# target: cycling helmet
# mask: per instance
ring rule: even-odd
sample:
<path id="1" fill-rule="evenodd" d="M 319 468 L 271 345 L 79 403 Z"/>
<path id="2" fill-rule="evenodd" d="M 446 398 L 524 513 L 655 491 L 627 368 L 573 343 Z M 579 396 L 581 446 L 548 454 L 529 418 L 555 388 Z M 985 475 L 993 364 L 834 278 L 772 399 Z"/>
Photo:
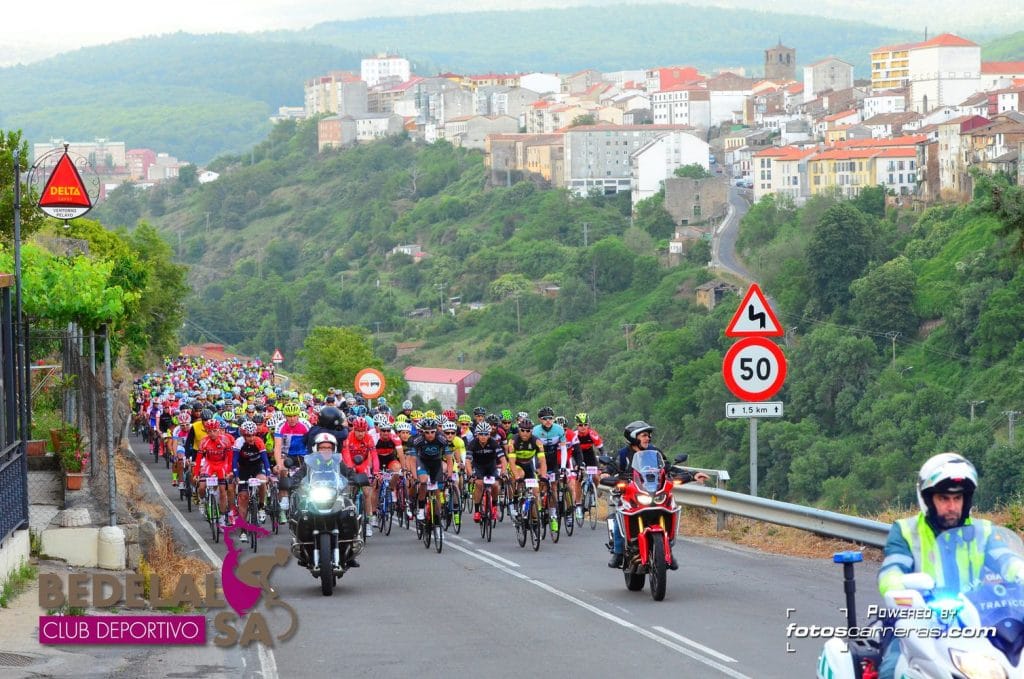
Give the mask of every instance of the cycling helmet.
<path id="1" fill-rule="evenodd" d="M 283 405 L 281 412 L 286 416 L 296 416 L 300 414 L 300 409 L 298 403 L 290 402 Z"/>
<path id="2" fill-rule="evenodd" d="M 495 414 L 491 414 L 486 416 L 485 421 L 487 423 L 493 427 L 498 427 L 501 423 L 499 416 Z"/>
<path id="3" fill-rule="evenodd" d="M 361 431 L 365 432 L 369 430 L 369 426 L 365 418 L 361 417 L 356 417 L 352 422 L 352 427 L 353 431 Z"/>
<path id="4" fill-rule="evenodd" d="M 520 420 L 518 425 L 519 431 L 533 431 L 534 423 L 527 417 Z"/>
<path id="5" fill-rule="evenodd" d="M 653 426 L 641 420 L 637 420 L 626 425 L 624 429 L 623 434 L 627 442 L 632 445 L 640 445 L 636 437 L 641 433 L 646 432 L 653 434 L 654 428 Z"/>
<path id="6" fill-rule="evenodd" d="M 511 409 L 503 409 L 500 415 L 502 422 L 513 422 L 513 415 Z"/>
<path id="7" fill-rule="evenodd" d="M 396 423 L 394 426 L 395 431 L 399 433 L 404 432 L 411 432 L 412 426 L 408 421 L 401 421 Z"/>
<path id="8" fill-rule="evenodd" d="M 355 405 L 350 409 L 352 414 L 357 417 L 362 417 L 366 415 L 367 411 L 366 407 L 363 405 Z"/>
<path id="9" fill-rule="evenodd" d="M 919 472 L 917 484 L 917 496 L 920 508 L 932 519 L 936 518 L 932 496 L 935 492 L 952 493 L 963 493 L 964 501 L 960 524 L 969 516 L 974 491 L 977 487 L 977 473 L 973 464 L 957 453 L 948 452 L 933 456 L 926 461 Z"/>
<path id="10" fill-rule="evenodd" d="M 441 421 L 441 430 L 447 433 L 450 432 L 457 432 L 458 426 L 454 421 L 447 419 Z"/>
<path id="11" fill-rule="evenodd" d="M 226 410 L 223 414 L 223 418 L 226 422 L 230 423 L 236 421 L 236 416 L 234 410 Z"/>
<path id="12" fill-rule="evenodd" d="M 191 420 L 190 414 L 187 411 L 183 410 L 179 412 L 177 417 L 178 421 L 178 424 L 183 426 L 190 424 Z"/>
<path id="13" fill-rule="evenodd" d="M 375 423 L 376 427 L 383 430 L 391 430 L 391 422 L 386 414 L 378 414 L 373 418 Z"/>
<path id="14" fill-rule="evenodd" d="M 338 408 L 331 406 L 326 406 L 321 409 L 319 416 L 318 425 L 326 429 L 340 430 L 344 422 L 344 415 Z"/>
<path id="15" fill-rule="evenodd" d="M 377 406 L 380 407 L 386 407 L 389 405 L 388 404 L 387 400 L 383 397 L 379 397 L 377 400 Z"/>
<path id="16" fill-rule="evenodd" d="M 589 425 L 589 420 L 587 412 L 580 412 L 575 415 L 575 420 L 578 425 Z"/>
<path id="17" fill-rule="evenodd" d="M 475 407 L 471 413 L 475 416 L 481 415 L 485 415 L 488 413 L 487 412 L 486 408 L 480 407 Z"/>
<path id="18" fill-rule="evenodd" d="M 279 412 L 274 412 L 267 421 L 268 427 L 275 429 L 281 426 L 285 421 L 284 415 Z"/>
<path id="19" fill-rule="evenodd" d="M 453 409 L 445 409 L 442 413 L 442 420 L 446 420 L 455 421 L 457 417 L 457 415 Z"/>
<path id="20" fill-rule="evenodd" d="M 255 422 L 249 421 L 241 423 L 240 430 L 243 435 L 255 435 L 257 432 L 257 426 Z"/>
<path id="21" fill-rule="evenodd" d="M 457 421 L 460 424 L 468 424 L 472 422 L 471 416 L 465 413 L 459 415 Z"/>
<path id="22" fill-rule="evenodd" d="M 489 436 L 492 431 L 492 426 L 485 421 L 476 424 L 473 430 L 474 436 Z"/>
<path id="23" fill-rule="evenodd" d="M 327 432 L 322 432 L 317 434 L 314 440 L 314 448 L 318 449 L 319 443 L 329 442 L 336 451 L 338 445 L 336 437 L 332 434 Z"/>
<path id="24" fill-rule="evenodd" d="M 395 422 L 397 423 L 408 422 L 409 418 L 403 413 L 399 413 L 395 418 Z"/>
<path id="25" fill-rule="evenodd" d="M 555 423 L 563 427 L 563 428 L 567 426 L 567 419 L 563 416 L 558 416 L 554 419 Z"/>
<path id="26" fill-rule="evenodd" d="M 258 413 L 252 416 L 252 421 L 257 425 L 261 425 L 265 423 L 265 418 L 263 414 Z"/>
<path id="27" fill-rule="evenodd" d="M 525 411 L 519 411 L 517 414 L 517 420 L 520 420 L 529 419 L 529 414 Z"/>
<path id="28" fill-rule="evenodd" d="M 212 410 L 208 409 L 203 409 L 200 416 L 205 425 L 205 423 L 214 419 L 214 414 Z"/>
<path id="29" fill-rule="evenodd" d="M 439 425 L 439 423 L 436 419 L 432 418 L 423 418 L 419 424 L 418 429 L 423 432 L 436 431 Z"/>
<path id="30" fill-rule="evenodd" d="M 205 421 L 204 422 L 204 428 L 207 433 L 213 432 L 219 430 L 221 426 L 220 422 L 216 419 L 210 419 Z"/>
<path id="31" fill-rule="evenodd" d="M 538 418 L 541 419 L 548 417 L 553 418 L 555 414 L 552 408 L 548 407 L 542 407 L 538 412 Z"/>
<path id="32" fill-rule="evenodd" d="M 411 400 L 405 400 L 402 404 L 402 410 L 412 410 L 413 408 L 413 404 Z"/>
<path id="33" fill-rule="evenodd" d="M 410 417 L 414 422 L 423 418 L 424 416 L 422 412 L 418 410 L 414 410 L 410 412 Z"/>
<path id="34" fill-rule="evenodd" d="M 436 413 L 432 410 L 428 410 L 423 413 L 423 417 L 426 418 L 434 419 L 438 419 L 438 417 Z"/>

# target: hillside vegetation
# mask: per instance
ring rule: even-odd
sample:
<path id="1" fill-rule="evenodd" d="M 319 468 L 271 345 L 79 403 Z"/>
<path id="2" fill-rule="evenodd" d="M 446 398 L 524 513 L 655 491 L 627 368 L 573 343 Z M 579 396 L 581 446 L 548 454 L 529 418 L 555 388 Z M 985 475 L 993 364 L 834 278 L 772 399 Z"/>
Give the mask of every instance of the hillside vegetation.
<path id="1" fill-rule="evenodd" d="M 624 422 L 643 417 L 658 426 L 657 441 L 673 452 L 688 452 L 694 464 L 730 470 L 734 489 L 748 486 L 747 422 L 724 419 L 724 403 L 734 400 L 721 379 L 722 357 L 732 343 L 723 332 L 740 297 L 730 297 L 710 312 L 695 303 L 694 288 L 711 278 L 706 248 L 695 248 L 688 263 L 665 268 L 655 254 L 666 236 L 666 215 L 655 199 L 639 210 L 631 227 L 627 196 L 580 199 L 525 183 L 486 189 L 481 155 L 445 144 L 423 145 L 397 139 L 317 155 L 312 123 L 280 126 L 252 154 L 220 161 L 221 180 L 199 187 L 180 184 L 142 194 L 120 189 L 97 211 L 104 224 L 134 224 L 140 217 L 158 226 L 190 266 L 195 295 L 188 305 L 189 339 L 220 339 L 263 357 L 279 346 L 290 360 L 314 326 L 362 326 L 391 368 L 414 364 L 477 369 L 484 375 L 469 404 L 534 411 L 546 403 L 567 415 L 586 409 L 614 447 Z M 753 207 L 742 227 L 741 244 L 782 317 L 790 374 L 779 398 L 786 403 L 785 419 L 761 422 L 759 488 L 763 495 L 853 510 L 913 501 L 913 472 L 926 456 L 947 449 L 961 450 L 977 462 L 988 481 L 978 501 L 989 505 L 1015 497 L 1024 481 L 1024 449 L 1008 443 L 1005 410 L 1024 410 L 1021 364 L 1020 338 L 1024 329 L 1017 233 L 1001 225 L 1024 223 L 1012 208 L 1019 190 L 983 184 L 980 198 L 968 206 L 937 208 L 920 213 L 886 211 L 881 190 L 868 190 L 855 202 L 820 196 L 799 210 L 767 200 Z M 419 243 L 430 255 L 420 262 L 390 251 L 396 244 Z M 395 342 L 422 341 L 416 353 L 397 360 Z M 456 314 L 438 314 L 441 299 L 461 297 Z M 540 293 L 543 283 L 560 286 L 554 298 Z M 430 318 L 410 318 L 417 308 L 433 308 Z M 983 401 L 970 423 L 969 400 Z M 889 333 L 897 333 L 895 363 Z"/>

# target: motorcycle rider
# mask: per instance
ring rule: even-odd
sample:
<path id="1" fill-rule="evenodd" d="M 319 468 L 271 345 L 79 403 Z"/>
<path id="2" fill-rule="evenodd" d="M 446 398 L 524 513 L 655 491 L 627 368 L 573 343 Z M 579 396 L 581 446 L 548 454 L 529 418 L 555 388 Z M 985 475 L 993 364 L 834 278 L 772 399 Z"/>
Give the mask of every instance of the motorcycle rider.
<path id="1" fill-rule="evenodd" d="M 339 474 L 347 478 L 351 481 L 355 473 L 351 468 L 347 466 L 338 450 L 337 440 L 333 434 L 324 431 L 316 435 L 313 446 L 314 452 L 303 457 L 301 467 L 290 480 L 292 485 L 300 484 L 299 486 L 305 492 L 305 485 L 301 483 L 305 477 L 319 471 L 339 470 Z M 355 559 L 351 558 L 346 567 L 355 568 L 361 566 Z M 304 559 L 300 558 L 299 565 L 305 566 Z"/>
<path id="2" fill-rule="evenodd" d="M 903 575 L 921 571 L 933 577 L 938 587 L 948 582 L 966 586 L 977 580 L 986 559 L 1009 580 L 1024 581 L 1024 562 L 1009 550 L 1003 541 L 989 539 L 993 532 L 993 525 L 990 521 L 970 518 L 973 495 L 978 485 L 976 468 L 966 458 L 954 452 L 945 452 L 929 458 L 919 470 L 917 482 L 917 495 L 920 511 L 917 515 L 896 521 L 891 528 L 884 550 L 885 557 L 878 575 L 879 590 L 883 596 L 891 590 L 903 589 Z M 941 558 L 938 536 L 944 531 L 968 525 L 973 526 L 970 541 L 957 546 L 958 554 L 955 560 Z M 901 653 L 901 644 L 888 638 L 879 670 L 879 679 L 892 679 Z M 960 573 L 939 572 L 937 565 L 956 561 Z"/>
<path id="3" fill-rule="evenodd" d="M 632 461 L 633 455 L 640 450 L 657 450 L 664 458 L 664 454 L 651 443 L 654 427 L 642 420 L 635 420 L 626 425 L 622 433 L 628 444 L 617 452 L 618 468 L 622 473 L 629 469 Z M 613 537 L 613 554 L 607 565 L 611 568 L 621 568 L 623 564 L 625 541 L 619 527 L 618 521 L 612 521 Z M 693 481 L 706 481 L 710 478 L 705 472 L 683 472 L 679 477 L 684 484 Z M 618 495 L 614 495 L 616 503 L 611 505 L 609 511 L 609 518 L 612 518 L 619 499 Z M 673 553 L 670 569 L 675 571 L 678 567 L 677 561 Z M 611 475 L 607 474 L 602 474 L 602 479 Z"/>

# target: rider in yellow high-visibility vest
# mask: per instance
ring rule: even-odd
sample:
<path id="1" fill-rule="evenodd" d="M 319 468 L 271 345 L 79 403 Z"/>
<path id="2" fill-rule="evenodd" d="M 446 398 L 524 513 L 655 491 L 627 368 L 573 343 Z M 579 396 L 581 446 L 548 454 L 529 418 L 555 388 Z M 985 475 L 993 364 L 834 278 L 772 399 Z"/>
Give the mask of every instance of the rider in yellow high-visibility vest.
<path id="1" fill-rule="evenodd" d="M 1002 542 L 990 539 L 993 533 L 993 524 L 988 520 L 970 518 L 973 495 L 979 483 L 974 465 L 957 453 L 948 452 L 933 456 L 923 465 L 918 475 L 917 496 L 921 511 L 916 516 L 898 520 L 893 524 L 885 548 L 885 558 L 878 575 L 879 590 L 883 596 L 891 590 L 904 589 L 902 575 L 917 572 L 926 573 L 934 579 L 937 587 L 959 591 L 978 579 L 986 560 L 1009 579 L 1024 580 L 1024 563 Z M 940 550 L 944 531 L 966 525 L 974 526 L 971 540 L 957 545 L 956 559 L 943 559 Z M 879 672 L 879 679 L 892 678 L 900 653 L 900 643 L 894 639 L 886 648 Z"/>

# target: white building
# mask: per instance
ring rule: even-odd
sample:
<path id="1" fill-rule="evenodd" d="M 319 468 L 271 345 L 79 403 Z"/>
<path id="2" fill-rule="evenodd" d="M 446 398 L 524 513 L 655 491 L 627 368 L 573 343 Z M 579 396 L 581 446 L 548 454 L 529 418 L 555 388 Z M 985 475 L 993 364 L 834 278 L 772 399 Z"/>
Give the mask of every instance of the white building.
<path id="1" fill-rule="evenodd" d="M 752 182 L 755 202 L 770 194 L 787 197 L 798 205 L 802 204 L 809 195 L 807 161 L 819 150 L 814 147 L 804 149 L 791 146 L 767 148 L 756 153 L 753 158 Z"/>
<path id="2" fill-rule="evenodd" d="M 652 115 L 654 124 L 665 125 L 680 125 L 710 127 L 711 121 L 710 92 L 703 86 L 682 85 L 668 90 L 656 92 L 650 95 Z"/>
<path id="3" fill-rule="evenodd" d="M 875 163 L 876 179 L 875 183 L 893 191 L 898 195 L 911 195 L 915 193 L 917 185 L 917 172 L 916 168 L 917 156 L 917 148 L 889 148 L 878 151 L 874 158 Z"/>
<path id="4" fill-rule="evenodd" d="M 385 81 L 404 82 L 409 80 L 411 76 L 410 64 L 408 60 L 401 57 L 389 55 L 378 55 L 378 56 L 361 60 L 360 78 L 371 88 Z"/>
<path id="5" fill-rule="evenodd" d="M 910 91 L 911 109 L 923 114 L 942 106 L 956 106 L 981 88 L 981 49 L 977 44 L 955 35 L 946 33 L 925 42 L 914 45 L 909 51 Z"/>
<path id="6" fill-rule="evenodd" d="M 1024 79 L 1024 60 L 1015 62 L 981 62 L 981 89 L 988 91 L 1012 87 L 1014 79 Z"/>
<path id="7" fill-rule="evenodd" d="M 863 115 L 864 119 L 869 119 L 877 115 L 892 113 L 903 113 L 906 109 L 906 95 L 904 91 L 900 90 L 885 90 L 865 96 L 863 103 Z"/>
<path id="8" fill-rule="evenodd" d="M 602 79 L 615 85 L 620 89 L 625 89 L 628 83 L 634 83 L 634 87 L 645 84 L 646 72 L 643 68 L 635 70 L 625 70 L 613 72 L 602 73 Z"/>
<path id="9" fill-rule="evenodd" d="M 579 196 L 585 196 L 595 190 L 607 195 L 631 190 L 633 173 L 631 155 L 651 141 L 669 132 L 688 131 L 688 127 L 680 125 L 622 125 L 599 124 L 569 128 L 565 131 L 564 156 L 564 186 Z"/>
<path id="10" fill-rule="evenodd" d="M 559 93 L 561 90 L 561 77 L 556 74 L 537 72 L 521 75 L 519 81 L 520 87 L 527 89 L 542 95 L 546 94 Z"/>
<path id="11" fill-rule="evenodd" d="M 356 124 L 356 141 L 371 141 L 385 137 L 401 134 L 404 130 L 404 120 L 400 115 L 384 113 L 363 113 L 353 117 Z"/>
<path id="12" fill-rule="evenodd" d="M 630 157 L 632 173 L 632 203 L 634 207 L 641 200 L 651 197 L 661 189 L 665 180 L 673 175 L 675 169 L 685 165 L 696 164 L 709 171 L 710 145 L 692 134 L 680 131 L 672 131 L 659 136 L 638 149 Z"/>
<path id="13" fill-rule="evenodd" d="M 744 106 L 748 98 L 753 95 L 753 86 L 755 81 L 729 72 L 707 79 L 707 89 L 709 93 L 709 125 L 717 125 L 730 122 L 742 122 Z"/>

